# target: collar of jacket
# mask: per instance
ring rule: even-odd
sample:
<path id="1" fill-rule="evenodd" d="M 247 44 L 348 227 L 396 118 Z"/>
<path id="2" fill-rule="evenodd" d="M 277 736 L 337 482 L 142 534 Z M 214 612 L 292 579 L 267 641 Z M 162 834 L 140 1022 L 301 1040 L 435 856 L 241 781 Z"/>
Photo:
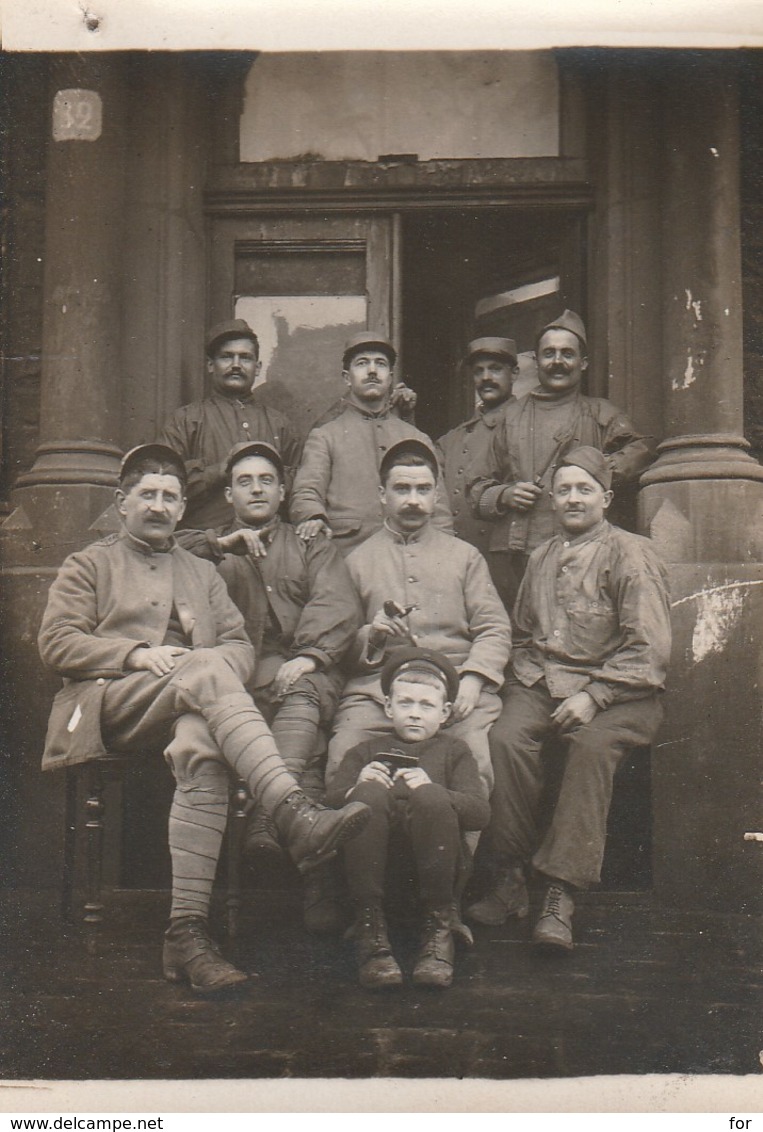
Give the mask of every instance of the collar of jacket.
<path id="1" fill-rule="evenodd" d="M 407 536 L 400 533 L 395 530 L 389 525 L 388 520 L 384 520 L 383 528 L 392 540 L 400 544 L 408 544 L 414 542 L 423 542 L 429 534 L 431 529 L 431 517 L 423 527 Z"/>
<path id="2" fill-rule="evenodd" d="M 255 400 L 253 387 L 248 393 L 242 396 L 227 396 L 216 391 L 210 396 L 209 400 L 222 404 L 228 405 L 237 403 L 241 405 L 247 405 L 251 403 Z"/>
<path id="3" fill-rule="evenodd" d="M 388 402 L 384 409 L 376 412 L 364 409 L 347 399 L 345 411 L 351 411 L 365 419 L 373 420 L 387 418 L 391 412 L 391 406 Z"/>
<path id="4" fill-rule="evenodd" d="M 175 550 L 177 545 L 174 535 L 169 538 L 167 546 L 160 548 L 156 548 L 132 535 L 124 527 L 121 534 L 122 538 L 132 550 L 147 557 L 157 554 L 163 554 L 171 552 Z"/>
<path id="5" fill-rule="evenodd" d="M 566 543 L 571 547 L 577 547 L 582 546 L 591 541 L 600 540 L 610 531 L 611 525 L 606 519 L 602 519 L 595 527 L 581 534 L 574 538 L 567 537 L 567 532 L 562 529 L 558 536 L 562 543 Z"/>
<path id="6" fill-rule="evenodd" d="M 551 403 L 560 404 L 569 403 L 581 395 L 578 387 L 563 396 L 557 397 L 550 393 L 540 384 L 528 392 L 527 396 L 536 400 Z"/>
<path id="7" fill-rule="evenodd" d="M 464 424 L 464 429 L 471 429 L 481 422 L 489 429 L 494 429 L 499 419 L 506 404 L 515 398 L 510 397 L 499 405 L 493 408 L 485 409 L 478 408 L 477 412 L 468 420 Z"/>

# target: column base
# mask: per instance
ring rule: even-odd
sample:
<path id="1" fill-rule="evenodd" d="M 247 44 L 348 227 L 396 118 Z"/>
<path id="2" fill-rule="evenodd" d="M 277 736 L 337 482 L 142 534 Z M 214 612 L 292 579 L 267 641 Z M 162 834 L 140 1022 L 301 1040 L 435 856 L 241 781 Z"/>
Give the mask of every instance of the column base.
<path id="1" fill-rule="evenodd" d="M 100 441 L 72 441 L 63 440 L 46 442 L 37 448 L 35 462 L 31 470 L 18 477 L 16 488 L 26 488 L 41 485 L 57 485 L 82 484 L 111 487 L 117 487 L 121 450 L 115 445 Z"/>

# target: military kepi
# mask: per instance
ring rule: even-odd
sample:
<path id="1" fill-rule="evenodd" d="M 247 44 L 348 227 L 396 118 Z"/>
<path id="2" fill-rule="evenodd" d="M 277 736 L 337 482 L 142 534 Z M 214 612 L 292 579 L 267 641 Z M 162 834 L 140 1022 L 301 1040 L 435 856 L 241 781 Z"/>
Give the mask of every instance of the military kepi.
<path id="1" fill-rule="evenodd" d="M 547 331 L 553 329 L 559 329 L 568 331 L 574 334 L 580 341 L 585 348 L 587 348 L 587 341 L 585 325 L 581 317 L 575 312 L 566 308 L 561 315 L 544 326 L 541 332 L 541 336 Z"/>
<path id="2" fill-rule="evenodd" d="M 230 451 L 227 458 L 225 468 L 226 477 L 230 475 L 235 465 L 243 459 L 250 456 L 257 456 L 267 459 L 277 470 L 282 482 L 284 478 L 284 466 L 281 456 L 273 446 L 263 441 L 244 441 L 235 445 Z"/>
<path id="3" fill-rule="evenodd" d="M 437 457 L 433 446 L 420 438 L 410 437 L 391 445 L 382 458 L 380 464 L 380 479 L 384 479 L 393 462 L 401 455 L 414 455 L 424 460 L 431 469 L 436 481 L 439 473 L 439 467 Z"/>
<path id="4" fill-rule="evenodd" d="M 345 343 L 343 351 L 343 366 L 347 366 L 355 353 L 365 349 L 374 348 L 386 354 L 390 362 L 390 366 L 394 366 L 397 358 L 397 353 L 392 343 L 384 336 L 374 331 L 362 331 L 350 337 Z"/>
<path id="5" fill-rule="evenodd" d="M 468 362 L 481 354 L 504 359 L 516 365 L 518 360 L 517 347 L 515 341 L 507 338 L 486 336 L 472 340 L 467 347 L 464 360 Z"/>
<path id="6" fill-rule="evenodd" d="M 610 490 L 612 481 L 612 471 L 603 453 L 594 447 L 588 446 L 580 446 L 571 450 L 559 460 L 557 467 L 566 466 L 572 466 L 581 468 L 587 472 L 606 490 Z"/>
<path id="7" fill-rule="evenodd" d="M 129 473 L 145 460 L 152 460 L 168 467 L 168 471 L 162 474 L 175 474 L 184 486 L 187 478 L 185 465 L 181 456 L 168 446 L 158 443 L 150 443 L 133 447 L 123 456 L 120 465 L 119 476 L 120 484 Z"/>
<path id="8" fill-rule="evenodd" d="M 440 680 L 445 688 L 447 700 L 452 703 L 457 697 L 459 689 L 459 675 L 456 669 L 444 655 L 434 650 L 413 646 L 403 646 L 395 649 L 382 668 L 380 680 L 383 693 L 389 695 L 393 680 L 397 677 L 409 676 L 412 680 L 417 674 L 427 674 Z"/>
<path id="9" fill-rule="evenodd" d="M 229 339 L 249 339 L 257 346 L 258 341 L 255 333 L 244 319 L 234 319 L 218 323 L 209 330 L 206 339 L 206 351 L 209 358 L 213 357 L 216 347 L 222 342 Z"/>

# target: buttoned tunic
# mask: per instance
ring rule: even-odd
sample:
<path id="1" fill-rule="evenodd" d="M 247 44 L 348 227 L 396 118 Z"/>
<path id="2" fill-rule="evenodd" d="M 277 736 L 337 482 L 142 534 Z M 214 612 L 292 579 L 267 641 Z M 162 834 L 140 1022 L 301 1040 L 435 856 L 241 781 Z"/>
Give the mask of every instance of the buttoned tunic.
<path id="1" fill-rule="evenodd" d="M 504 408 L 504 404 L 493 409 L 479 412 L 441 437 L 435 446 L 443 468 L 444 480 L 453 517 L 454 530 L 456 535 L 470 543 L 485 555 L 489 547 L 493 527 L 489 520 L 474 516 L 468 501 L 468 486 L 474 476 L 472 466 L 480 467 L 484 465 L 490 449 L 496 424 Z"/>
<path id="2" fill-rule="evenodd" d="M 229 597 L 225 585 L 212 564 L 199 559 L 172 543 L 166 551 L 157 551 L 122 530 L 66 558 L 52 584 L 38 639 L 42 661 L 66 679 L 53 704 L 43 760 L 43 769 L 83 762 L 106 753 L 101 734 L 101 705 L 110 682 L 135 675 L 124 668 L 126 658 L 138 645 L 155 646 L 163 644 L 177 623 L 193 649 L 213 649 L 243 684 L 250 677 L 254 666 L 254 652 L 245 631 L 242 616 Z"/>
<path id="3" fill-rule="evenodd" d="M 305 443 L 302 461 L 296 475 L 289 507 L 291 521 L 296 524 L 308 519 L 322 517 L 332 529 L 336 547 L 345 555 L 383 525 L 384 518 L 379 491 L 379 467 L 385 452 L 398 441 L 413 437 L 432 444 L 426 435 L 387 409 L 377 414 L 366 412 L 348 403 L 338 417 L 311 431 Z M 452 533 L 452 519 L 445 490 L 440 479 L 437 488 L 434 524 L 444 530 Z"/>
<path id="4" fill-rule="evenodd" d="M 561 700 L 584 689 L 602 709 L 618 703 L 650 696 L 664 688 L 671 641 L 667 580 L 665 570 L 648 539 L 619 529 L 604 520 L 592 530 L 574 539 L 559 534 L 532 553 L 518 597 L 515 612 L 516 639 L 512 666 L 519 681 L 529 688 L 544 678 L 551 696 Z"/>
<path id="5" fill-rule="evenodd" d="M 243 527 L 238 521 L 216 531 L 187 531 L 178 533 L 178 541 L 193 553 L 217 562 L 231 597 L 244 616 L 244 622 L 257 656 L 253 687 L 258 688 L 270 683 L 283 661 L 300 655 L 315 659 L 319 672 L 306 678 L 318 685 L 325 699 L 324 683 L 314 677 L 330 671 L 333 685 L 339 683 L 336 666 L 353 643 L 362 620 L 359 600 L 344 560 L 324 534 L 306 542 L 299 538 L 291 525 L 276 518 L 259 532 L 267 548 L 266 557 L 258 558 L 248 555 L 225 554 L 219 547 L 218 537 Z M 337 699 L 334 689 L 332 707 Z"/>
<path id="6" fill-rule="evenodd" d="M 487 788 L 492 782 L 486 732 L 500 711 L 499 691 L 511 648 L 511 630 L 508 617 L 491 579 L 484 559 L 472 545 L 451 537 L 429 525 L 406 538 L 385 526 L 352 552 L 346 563 L 360 598 L 365 624 L 360 630 L 347 663 L 355 662 L 338 709 L 329 754 L 329 777 L 333 774 L 347 748 L 371 734 L 389 732 L 392 728 L 384 714 L 380 671 L 388 652 L 368 651 L 370 623 L 386 599 L 394 600 L 403 607 L 415 606 L 407 616 L 412 643 L 442 652 L 461 674 L 472 672 L 482 677 L 484 682 L 478 705 L 472 715 L 447 729 L 467 742 L 475 757 Z"/>
<path id="7" fill-rule="evenodd" d="M 519 400 L 506 404 L 495 427 L 492 443 L 482 464 L 473 465 L 469 497 L 476 516 L 493 522 L 489 548 L 491 552 L 517 551 L 527 554 L 555 533 L 556 522 L 549 495 L 553 470 L 549 461 L 563 440 L 570 446 L 586 445 L 597 448 L 608 456 L 613 473 L 613 486 L 636 478 L 652 462 L 649 448 L 626 415 L 607 400 L 587 397 L 577 391 L 563 398 L 550 398 L 540 386 Z M 533 482 L 541 475 L 542 493 L 532 508 L 524 512 L 509 508 L 500 501 L 504 488 L 520 481 Z"/>
<path id="8" fill-rule="evenodd" d="M 214 394 L 209 398 L 182 406 L 166 423 L 159 437 L 160 442 L 165 443 L 183 457 L 188 477 L 187 490 L 188 505 L 183 523 L 184 527 L 203 529 L 221 526 L 231 521 L 232 509 L 224 496 L 225 478 L 224 464 L 231 449 L 237 443 L 257 440 L 269 443 L 278 451 L 284 462 L 287 487 L 291 484 L 301 453 L 301 440 L 292 423 L 279 411 L 260 402 L 257 393 L 241 399 Z"/>

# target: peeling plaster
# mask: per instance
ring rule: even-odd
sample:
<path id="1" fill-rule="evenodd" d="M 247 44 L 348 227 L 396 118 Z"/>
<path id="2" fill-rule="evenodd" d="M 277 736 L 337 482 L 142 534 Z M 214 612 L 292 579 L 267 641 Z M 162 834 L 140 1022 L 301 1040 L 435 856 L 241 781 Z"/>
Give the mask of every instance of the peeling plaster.
<path id="1" fill-rule="evenodd" d="M 695 319 L 698 321 L 702 321 L 701 305 L 701 300 L 693 300 L 691 291 L 689 289 L 685 289 L 686 301 L 686 311 L 693 309 Z"/>
<path id="2" fill-rule="evenodd" d="M 690 350 L 687 353 L 687 364 L 684 373 L 683 382 L 675 378 L 672 381 L 672 389 L 675 391 L 685 390 L 696 381 L 696 375 L 694 369 L 694 360 Z M 699 364 L 702 363 L 700 358 Z"/>
<path id="3" fill-rule="evenodd" d="M 708 656 L 722 651 L 726 645 L 729 635 L 740 620 L 744 605 L 746 588 L 757 585 L 763 585 L 762 579 L 753 581 L 730 583 L 699 591 L 671 603 L 674 608 L 691 601 L 697 602 L 697 613 L 692 639 L 692 652 L 694 663 L 699 663 Z"/>
<path id="4" fill-rule="evenodd" d="M 710 151 L 714 158 L 719 159 L 720 155 L 718 149 L 715 147 L 711 146 Z"/>

